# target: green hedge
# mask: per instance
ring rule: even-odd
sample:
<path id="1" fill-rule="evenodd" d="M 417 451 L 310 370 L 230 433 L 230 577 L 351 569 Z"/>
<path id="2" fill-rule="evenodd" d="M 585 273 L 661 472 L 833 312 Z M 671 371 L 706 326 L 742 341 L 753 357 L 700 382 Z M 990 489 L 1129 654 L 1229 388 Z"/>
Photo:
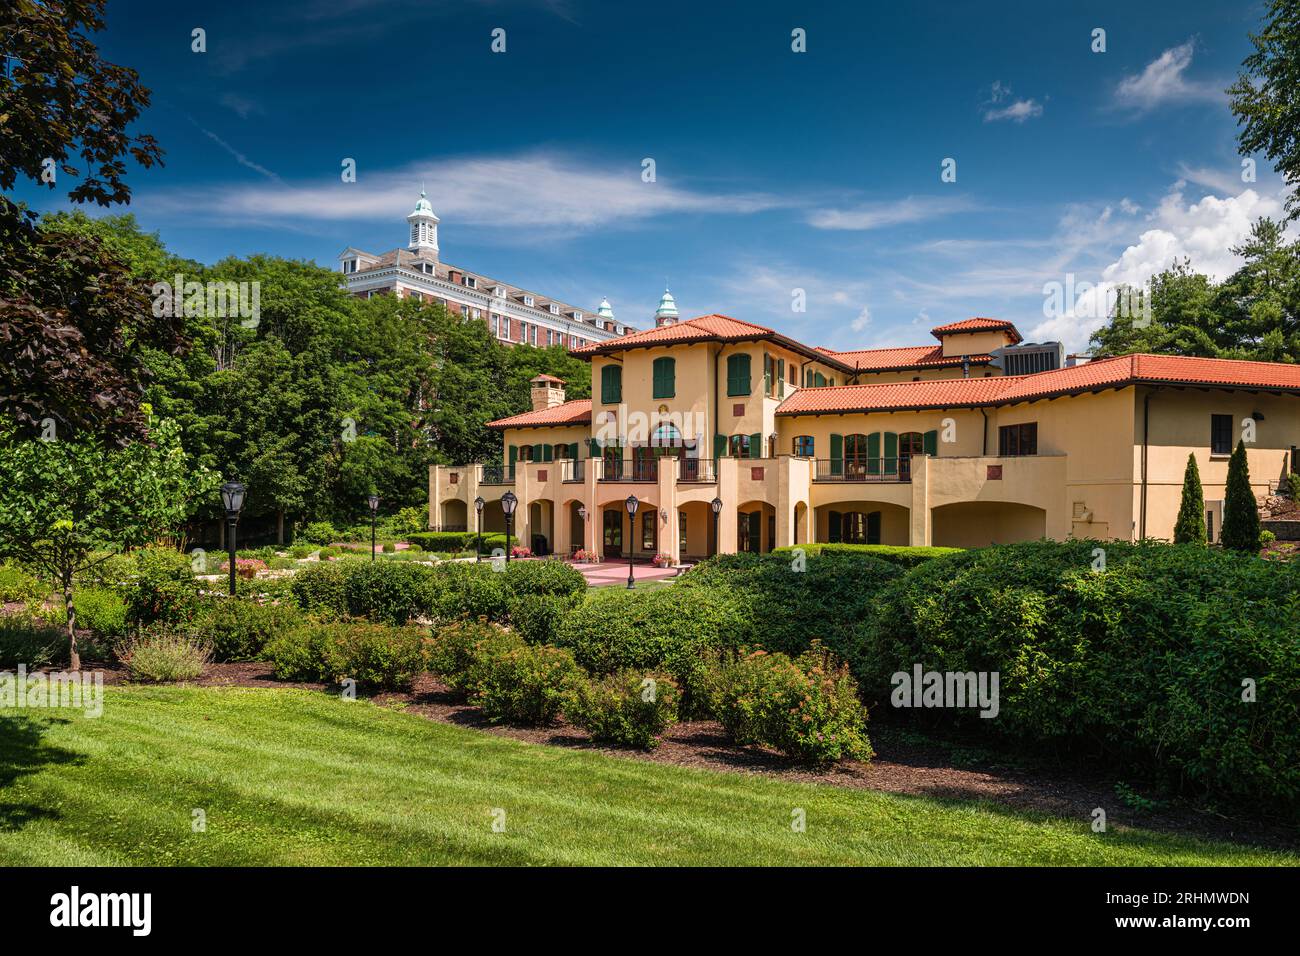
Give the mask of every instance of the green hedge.
<path id="1" fill-rule="evenodd" d="M 868 700 L 889 701 L 893 672 L 910 672 L 918 662 L 925 670 L 1000 673 L 1000 710 L 996 718 L 982 720 L 974 710 L 934 709 L 902 713 L 969 727 L 1025 745 L 1103 757 L 1111 766 L 1153 774 L 1218 796 L 1300 805 L 1300 722 L 1296 719 L 1300 678 L 1300 567 L 1198 546 L 1072 541 L 1032 543 L 985 548 L 922 565 L 886 588 L 863 632 L 862 680 Z M 1243 680 L 1255 681 L 1257 701 L 1243 702 Z M 1094 570 L 1097 548 L 1104 550 L 1105 571 Z"/>
<path id="2" fill-rule="evenodd" d="M 194 624 L 198 634 L 212 649 L 213 660 L 218 662 L 247 661 L 259 658 L 267 644 L 280 636 L 300 627 L 304 622 L 298 610 L 291 605 L 262 604 L 252 600 L 238 597 L 234 600 L 222 598 L 207 602 L 198 613 Z"/>
<path id="3" fill-rule="evenodd" d="M 472 551 L 480 540 L 480 536 L 473 532 L 416 532 L 403 536 L 406 542 L 425 551 L 441 553 L 455 553 L 468 550 Z M 506 535 L 502 532 L 488 532 L 481 536 L 481 548 L 483 554 L 490 554 L 497 548 L 504 550 L 506 546 Z M 510 540 L 511 544 L 518 544 L 517 536 L 511 535 Z"/>
<path id="4" fill-rule="evenodd" d="M 662 736 L 677 720 L 680 693 L 674 680 L 667 674 L 634 670 L 624 670 L 602 678 L 579 681 L 571 699 L 564 705 L 565 718 L 587 731 L 594 740 L 650 750 L 657 746 Z"/>
<path id="5" fill-rule="evenodd" d="M 907 546 L 832 543 L 815 543 L 775 548 L 772 553 L 793 556 L 795 549 L 802 549 L 808 557 L 829 554 L 863 554 L 908 568 L 915 567 L 933 559 L 961 552 L 965 549 L 945 547 Z"/>
<path id="6" fill-rule="evenodd" d="M 263 657 L 271 663 L 278 679 L 336 682 L 349 677 L 366 689 L 395 689 L 409 686 L 413 678 L 425 670 L 428 638 L 426 629 L 415 627 L 396 627 L 365 621 L 341 621 L 308 624 L 280 635 L 269 642 L 263 652 Z"/>

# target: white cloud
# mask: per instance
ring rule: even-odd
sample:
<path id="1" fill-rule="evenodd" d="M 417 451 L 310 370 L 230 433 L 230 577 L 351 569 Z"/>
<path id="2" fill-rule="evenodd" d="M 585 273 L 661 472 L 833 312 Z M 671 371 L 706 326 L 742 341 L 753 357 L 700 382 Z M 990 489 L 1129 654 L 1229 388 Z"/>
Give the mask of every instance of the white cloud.
<path id="1" fill-rule="evenodd" d="M 233 157 L 239 164 L 258 173 L 277 184 L 282 184 L 280 177 L 275 173 L 253 161 L 244 154 L 226 142 L 213 132 L 199 125 L 200 131 Z"/>
<path id="2" fill-rule="evenodd" d="M 814 228 L 829 230 L 869 230 L 932 219 L 974 209 L 975 205 L 965 197 L 910 196 L 900 200 L 868 203 L 842 209 L 826 208 L 813 211 L 807 219 Z"/>
<path id="3" fill-rule="evenodd" d="M 222 95 L 219 100 L 220 103 L 233 111 L 243 119 L 253 114 L 261 114 L 265 112 L 259 104 L 238 94 L 229 92 Z"/>
<path id="4" fill-rule="evenodd" d="M 430 201 L 438 215 L 462 225 L 540 230 L 585 230 L 672 214 L 752 214 L 783 204 L 774 197 L 761 194 L 712 194 L 672 184 L 661 175 L 656 183 L 641 182 L 639 162 L 623 166 L 597 165 L 554 154 L 530 153 L 524 155 L 468 157 L 414 164 L 399 170 L 382 171 L 359 168 L 357 182 L 345 183 L 339 178 L 306 184 L 242 185 L 218 188 L 203 208 L 225 221 L 291 227 L 305 220 L 351 222 L 400 220 L 413 206 L 422 182 L 427 184 Z M 157 212 L 194 211 L 193 197 L 183 192 L 153 194 L 139 199 Z"/>
<path id="5" fill-rule="evenodd" d="M 1166 102 L 1220 99 L 1223 95 L 1219 88 L 1212 84 L 1189 80 L 1184 75 L 1193 60 L 1194 42 L 1189 39 L 1186 43 L 1165 50 L 1139 74 L 1127 76 L 1118 85 L 1115 92 L 1116 101 L 1122 106 L 1144 111 Z"/>
<path id="6" fill-rule="evenodd" d="M 1022 123 L 1031 118 L 1037 118 L 1043 114 L 1043 106 L 1033 99 L 1018 100 L 1003 108 L 987 110 L 984 115 L 984 122 L 1008 120 L 1018 123 Z"/>
<path id="7" fill-rule="evenodd" d="M 850 325 L 851 330 L 856 333 L 863 333 L 871 325 L 872 319 L 869 307 L 864 306 L 861 310 L 858 316 Z"/>

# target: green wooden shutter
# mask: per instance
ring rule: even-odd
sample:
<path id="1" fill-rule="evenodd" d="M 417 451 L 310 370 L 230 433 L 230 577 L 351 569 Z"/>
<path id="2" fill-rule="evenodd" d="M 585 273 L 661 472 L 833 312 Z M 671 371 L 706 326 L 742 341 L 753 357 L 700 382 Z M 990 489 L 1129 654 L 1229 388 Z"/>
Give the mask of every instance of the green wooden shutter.
<path id="1" fill-rule="evenodd" d="M 542 443 L 537 443 L 532 445 L 532 461 L 537 462 L 542 460 Z"/>
<path id="2" fill-rule="evenodd" d="M 843 435 L 832 433 L 830 436 L 830 467 L 832 476 L 839 476 L 843 474 Z"/>
<path id="3" fill-rule="evenodd" d="M 541 460 L 545 462 L 552 462 L 554 459 L 554 446 L 549 443 L 544 443 L 542 446 L 542 456 Z"/>
<path id="4" fill-rule="evenodd" d="M 727 436 L 715 433 L 714 442 L 714 458 L 725 457 L 727 449 Z"/>
<path id="5" fill-rule="evenodd" d="M 614 365 L 605 365 L 602 370 L 601 404 L 618 404 L 621 400 L 621 367 Z"/>
<path id="6" fill-rule="evenodd" d="M 898 452 L 898 437 L 896 433 L 890 432 L 884 432 L 884 474 L 896 474 L 898 466 L 897 458 Z"/>
<path id="7" fill-rule="evenodd" d="M 750 356 L 742 354 L 728 357 L 728 396 L 734 396 L 747 395 L 751 394 Z"/>
<path id="8" fill-rule="evenodd" d="M 661 357 L 654 360 L 652 368 L 653 388 L 653 397 L 657 399 L 675 397 L 675 359 L 670 357 Z"/>
<path id="9" fill-rule="evenodd" d="M 508 472 L 508 478 L 513 479 L 515 475 L 515 471 L 518 454 L 518 450 L 517 446 L 511 445 L 508 449 L 508 461 L 509 465 Z"/>
<path id="10" fill-rule="evenodd" d="M 938 433 L 937 430 L 931 430 L 924 433 L 923 438 L 923 447 L 926 454 L 932 456 L 937 456 Z"/>
<path id="11" fill-rule="evenodd" d="M 776 397 L 784 397 L 786 390 L 786 378 L 785 363 L 784 359 L 777 359 L 777 372 L 776 376 L 779 384 L 776 393 Z"/>
<path id="12" fill-rule="evenodd" d="M 589 457 L 594 458 L 600 457 L 600 441 L 595 438 L 589 438 L 588 443 Z"/>
<path id="13" fill-rule="evenodd" d="M 749 442 L 750 458 L 761 458 L 765 457 L 763 453 L 762 444 L 762 437 L 761 433 L 754 433 L 749 436 Z"/>
<path id="14" fill-rule="evenodd" d="M 773 368 L 773 360 L 770 354 L 764 352 L 764 395 L 772 395 L 773 380 L 772 376 Z"/>
<path id="15" fill-rule="evenodd" d="M 842 541 L 842 516 L 840 512 L 831 510 L 828 514 L 828 540 L 832 543 L 838 543 Z"/>
<path id="16" fill-rule="evenodd" d="M 867 473 L 872 475 L 880 474 L 880 433 L 872 433 L 867 436 Z"/>
<path id="17" fill-rule="evenodd" d="M 580 442 L 575 442 L 570 444 L 570 458 L 577 460 L 580 456 Z"/>

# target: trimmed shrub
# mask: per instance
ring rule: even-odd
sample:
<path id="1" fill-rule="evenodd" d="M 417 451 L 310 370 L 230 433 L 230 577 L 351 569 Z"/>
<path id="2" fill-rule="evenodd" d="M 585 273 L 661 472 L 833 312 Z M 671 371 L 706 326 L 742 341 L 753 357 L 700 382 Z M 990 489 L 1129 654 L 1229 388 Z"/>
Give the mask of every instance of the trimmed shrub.
<path id="1" fill-rule="evenodd" d="M 11 670 L 22 664 L 31 669 L 60 664 L 67 661 L 69 640 L 66 631 L 41 619 L 22 614 L 0 616 L 0 669 Z"/>
<path id="2" fill-rule="evenodd" d="M 817 764 L 826 764 L 845 759 L 868 760 L 873 754 L 866 732 L 866 713 L 857 696 L 857 687 L 846 667 L 816 647 L 795 659 L 783 654 L 756 651 L 722 666 L 715 676 L 713 708 L 724 728 L 736 743 L 768 745 L 797 760 Z"/>
<path id="3" fill-rule="evenodd" d="M 584 593 L 587 588 L 586 579 L 579 571 L 562 560 L 545 560 L 510 563 L 504 573 L 505 583 L 510 592 L 516 595 L 576 595 Z"/>
<path id="4" fill-rule="evenodd" d="M 478 685 L 480 661 L 492 656 L 498 656 L 510 650 L 523 646 L 523 641 L 515 634 L 485 620 L 478 619 L 457 621 L 440 629 L 429 648 L 427 658 L 429 670 L 439 676 L 443 683 L 455 693 L 466 696 L 474 692 Z"/>
<path id="5" fill-rule="evenodd" d="M 198 633 L 212 649 L 213 659 L 220 662 L 256 660 L 270 641 L 302 624 L 302 619 L 295 608 L 286 605 L 262 604 L 242 599 L 209 601 L 199 613 L 195 623 Z"/>
<path id="6" fill-rule="evenodd" d="M 328 545 L 338 538 L 338 533 L 331 523 L 326 521 L 310 522 L 303 531 L 302 536 L 306 541 L 316 545 Z"/>
<path id="7" fill-rule="evenodd" d="M 1247 457 L 1243 439 L 1239 441 L 1229 461 L 1227 479 L 1224 496 L 1224 513 L 1220 539 L 1224 547 L 1254 555 L 1258 553 L 1260 546 L 1260 523 L 1256 499 L 1250 483 Z"/>
<path id="8" fill-rule="evenodd" d="M 321 562 L 307 564 L 293 576 L 290 586 L 295 601 L 303 611 L 325 617 L 341 617 L 347 613 L 347 602 L 345 590 L 345 574 L 342 566 Z"/>
<path id="9" fill-rule="evenodd" d="M 435 567 L 431 592 L 431 614 L 435 620 L 444 622 L 463 617 L 474 619 L 483 618 L 493 621 L 503 621 L 507 615 L 509 594 L 505 584 L 505 572 L 494 571 L 490 563 L 481 564 L 454 562 Z"/>
<path id="10" fill-rule="evenodd" d="M 541 594 L 525 593 L 508 597 L 507 611 L 510 624 L 528 643 L 535 644 L 553 643 L 559 626 L 564 617 L 580 603 L 581 598 L 575 595 Z"/>
<path id="11" fill-rule="evenodd" d="M 421 531 L 404 535 L 404 540 L 409 544 L 419 547 L 423 550 L 447 553 L 453 553 L 465 550 L 467 543 L 467 539 L 473 539 L 474 535 L 468 535 L 464 532 L 443 532 Z"/>
<path id="12" fill-rule="evenodd" d="M 121 642 L 116 648 L 116 654 L 126 669 L 131 680 L 146 682 L 164 682 L 193 680 L 202 676 L 205 666 L 210 659 L 210 648 L 192 634 L 163 625 L 155 625 L 141 630 Z"/>
<path id="13" fill-rule="evenodd" d="M 702 589 L 736 607 L 733 627 L 737 628 L 726 646 L 750 646 L 797 655 L 808 649 L 814 637 L 855 668 L 860 657 L 861 625 L 871 615 L 876 597 L 888 583 L 905 573 L 896 565 L 864 553 L 829 552 L 797 562 L 784 555 L 735 554 L 715 557 L 690 570 L 671 588 Z"/>
<path id="14" fill-rule="evenodd" d="M 1016 743 L 1105 758 L 1113 767 L 1161 776 L 1170 783 L 1243 799 L 1266 798 L 1300 807 L 1300 722 L 1296 722 L 1294 688 L 1300 686 L 1300 649 L 1295 622 L 1300 614 L 1300 567 L 1194 545 L 1081 541 L 1008 545 L 972 551 L 918 568 L 885 589 L 865 633 L 863 685 L 869 700 L 887 699 L 891 674 L 921 664 L 927 671 L 999 672 L 999 717 L 981 721 L 973 710 L 926 710 L 926 719 L 973 727 Z M 1106 571 L 1092 571 L 1093 549 L 1105 547 Z M 1257 701 L 1242 701 L 1244 678 L 1255 681 Z"/>
<path id="15" fill-rule="evenodd" d="M 123 598 L 117 592 L 104 588 L 95 588 L 83 587 L 74 592 L 73 603 L 76 616 L 77 626 L 87 628 L 97 636 L 108 639 L 118 639 L 125 635 L 127 628 L 127 606 Z"/>
<path id="16" fill-rule="evenodd" d="M 177 551 L 161 548 L 144 548 L 134 554 L 135 574 L 125 594 L 129 622 L 133 624 L 146 624 L 156 622 L 172 625 L 193 620 L 199 592 L 199 585 L 192 572 L 190 557 Z"/>
<path id="17" fill-rule="evenodd" d="M 471 670 L 474 679 L 473 698 L 490 721 L 535 726 L 547 725 L 555 722 L 583 676 L 569 651 L 555 647 L 521 644 L 513 648 L 497 651 L 501 645 L 488 641 Z"/>
<path id="18" fill-rule="evenodd" d="M 863 554 L 907 568 L 915 567 L 930 560 L 961 552 L 961 548 L 933 546 L 910 546 L 828 543 L 811 543 L 773 549 L 772 553 L 793 558 L 795 550 L 800 549 L 809 557 L 831 554 Z"/>
<path id="19" fill-rule="evenodd" d="M 563 709 L 566 718 L 589 733 L 594 740 L 615 743 L 649 750 L 657 746 L 662 736 L 677 719 L 677 710 L 680 694 L 676 683 L 666 674 L 624 670 L 603 678 L 578 681 L 571 701 Z"/>
<path id="20" fill-rule="evenodd" d="M 296 560 L 300 560 L 309 556 L 317 550 L 316 547 L 310 544 L 294 544 L 288 550 L 290 557 Z"/>
<path id="21" fill-rule="evenodd" d="M 344 590 L 347 612 L 351 615 L 400 626 L 413 618 L 429 613 L 432 603 L 432 569 L 421 565 L 402 562 L 374 562 L 367 561 L 347 565 L 343 571 Z"/>
<path id="22" fill-rule="evenodd" d="M 393 627 L 368 621 L 340 621 L 325 623 L 310 623 L 271 639 L 262 656 L 272 664 L 276 678 L 287 680 L 309 680 L 337 682 L 350 677 L 367 689 L 395 689 L 409 686 L 412 680 L 425 669 L 426 630 L 415 627 Z"/>
<path id="23" fill-rule="evenodd" d="M 1186 467 L 1179 511 L 1175 525 L 1173 539 L 1174 543 L 1188 543 L 1205 544 L 1207 540 L 1204 500 L 1199 471 L 1194 453 L 1189 453 Z"/>
<path id="24" fill-rule="evenodd" d="M 45 595 L 50 589 L 41 583 L 39 579 L 19 566 L 9 562 L 2 562 L 0 566 L 0 604 L 14 602 L 25 602 L 39 599 Z"/>

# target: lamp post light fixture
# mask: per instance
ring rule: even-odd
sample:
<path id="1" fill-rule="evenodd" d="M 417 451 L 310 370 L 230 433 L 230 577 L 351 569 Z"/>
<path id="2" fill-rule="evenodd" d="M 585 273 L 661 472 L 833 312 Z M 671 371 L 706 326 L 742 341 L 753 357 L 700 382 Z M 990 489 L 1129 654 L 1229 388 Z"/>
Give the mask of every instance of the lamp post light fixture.
<path id="1" fill-rule="evenodd" d="M 513 525 L 513 518 L 518 502 L 516 495 L 511 491 L 507 491 L 500 499 L 506 522 L 506 538 L 505 547 L 506 563 L 509 564 L 511 553 L 511 546 L 510 542 Z"/>
<path id="2" fill-rule="evenodd" d="M 477 530 L 476 559 L 476 563 L 481 562 L 482 552 L 482 516 L 485 503 L 483 498 L 480 496 L 474 500 L 474 507 L 476 512 Z"/>
<path id="3" fill-rule="evenodd" d="M 246 497 L 246 485 L 233 481 L 222 484 L 220 491 L 228 527 L 227 538 L 229 561 L 229 594 L 233 599 L 237 593 L 236 576 L 236 525 Z"/>
<path id="4" fill-rule="evenodd" d="M 376 535 L 377 515 L 380 499 L 378 495 L 372 494 L 368 496 L 368 504 L 372 518 L 372 562 L 376 561 Z"/>
<path id="5" fill-rule="evenodd" d="M 720 498 L 715 497 L 710 504 L 714 517 L 715 543 L 715 554 L 720 553 L 720 515 L 723 505 L 723 503 Z"/>
<path id="6" fill-rule="evenodd" d="M 580 504 L 578 511 L 579 516 L 583 524 L 583 531 L 582 550 L 586 551 L 586 539 L 587 527 L 586 523 L 588 514 L 585 504 Z"/>
<path id="7" fill-rule="evenodd" d="M 627 586 L 628 590 L 634 588 L 633 558 L 635 534 L 635 516 L 638 510 L 639 502 L 635 495 L 630 495 L 626 500 L 625 504 L 627 512 L 630 518 L 630 531 L 628 545 L 629 572 Z"/>

